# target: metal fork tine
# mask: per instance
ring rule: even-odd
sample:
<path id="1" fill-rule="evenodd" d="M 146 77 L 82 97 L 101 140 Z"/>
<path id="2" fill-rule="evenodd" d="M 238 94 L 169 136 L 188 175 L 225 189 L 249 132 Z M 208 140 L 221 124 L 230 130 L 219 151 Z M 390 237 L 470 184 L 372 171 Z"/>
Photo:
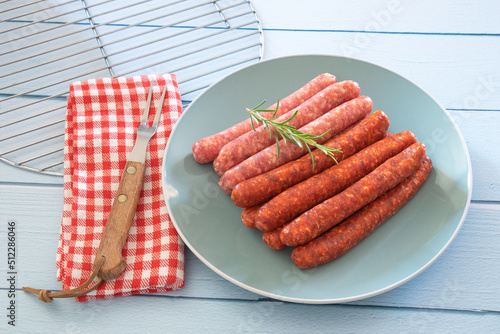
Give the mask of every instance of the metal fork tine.
<path id="1" fill-rule="evenodd" d="M 152 96 L 153 88 L 153 83 L 151 80 L 151 82 L 147 99 L 146 105 L 142 115 L 141 114 L 140 122 L 143 123 L 147 123 L 148 118 L 150 109 Z"/>
<path id="2" fill-rule="evenodd" d="M 165 85 L 161 98 L 158 104 L 156 112 L 155 117 L 153 124 L 153 126 L 157 126 L 158 124 L 162 113 L 163 105 L 167 89 L 167 85 Z"/>

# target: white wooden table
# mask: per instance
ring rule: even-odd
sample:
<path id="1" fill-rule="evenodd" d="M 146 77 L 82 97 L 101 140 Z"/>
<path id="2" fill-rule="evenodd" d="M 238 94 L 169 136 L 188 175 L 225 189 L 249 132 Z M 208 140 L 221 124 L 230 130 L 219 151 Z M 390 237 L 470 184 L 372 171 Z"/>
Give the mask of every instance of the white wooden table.
<path id="1" fill-rule="evenodd" d="M 55 256 L 62 209 L 62 178 L 23 170 L 0 162 L 0 320 L 0 333 L 148 333 L 265 332 L 307 333 L 313 332 L 372 333 L 500 333 L 500 138 L 498 131 L 500 124 L 500 2 L 491 0 L 479 2 L 455 0 L 437 1 L 337 1 L 319 0 L 313 1 L 253 0 L 252 4 L 260 17 L 264 30 L 264 59 L 296 54 L 330 54 L 354 57 L 387 67 L 409 78 L 434 96 L 450 113 L 457 123 L 467 143 L 472 162 L 473 176 L 472 203 L 463 227 L 453 243 L 438 260 L 419 276 L 397 288 L 378 296 L 350 303 L 333 305 L 308 305 L 288 303 L 265 298 L 247 291 L 223 279 L 209 269 L 187 249 L 186 254 L 186 283 L 184 288 L 168 294 L 124 297 L 78 304 L 72 300 L 56 300 L 50 304 L 43 304 L 33 295 L 20 291 L 22 285 L 59 290 L 62 286 L 56 280 Z M 6 246 L 9 220 L 15 220 L 17 233 L 16 327 L 8 326 L 9 289 Z"/>

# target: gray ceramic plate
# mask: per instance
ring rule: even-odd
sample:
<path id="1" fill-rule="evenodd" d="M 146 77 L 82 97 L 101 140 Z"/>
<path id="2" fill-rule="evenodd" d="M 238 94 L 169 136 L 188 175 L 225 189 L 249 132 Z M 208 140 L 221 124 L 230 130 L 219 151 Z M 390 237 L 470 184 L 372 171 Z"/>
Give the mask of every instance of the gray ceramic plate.
<path id="1" fill-rule="evenodd" d="M 179 233 L 186 244 L 205 264 L 226 279 L 246 289 L 265 296 L 287 301 L 307 303 L 336 303 L 366 298 L 389 290 L 411 279 L 424 270 L 443 253 L 455 237 L 463 223 L 469 206 L 472 187 L 472 177 L 469 155 L 464 141 L 457 127 L 444 108 L 423 90 L 405 78 L 389 70 L 368 62 L 343 57 L 323 55 L 303 55 L 266 60 L 236 71 L 211 86 L 187 108 L 175 127 L 166 150 L 163 169 L 164 192 L 170 214 Z M 426 144 L 428 154 L 433 160 L 434 169 L 424 187 L 407 205 L 360 244 L 339 259 L 314 269 L 298 270 L 290 259 L 291 250 L 272 251 L 261 241 L 261 231 L 247 229 L 240 220 L 241 208 L 234 206 L 231 199 L 217 185 L 219 178 L 213 170 L 212 164 L 201 165 L 194 161 L 191 151 L 192 144 L 201 138 L 223 130 L 246 118 L 245 108 L 254 106 L 266 99 L 270 104 L 294 91 L 317 75 L 326 72 L 336 75 L 339 81 L 349 79 L 359 82 L 362 94 L 372 97 L 374 108 L 382 110 L 389 116 L 391 133 L 408 130 L 416 134 L 419 141 Z"/>

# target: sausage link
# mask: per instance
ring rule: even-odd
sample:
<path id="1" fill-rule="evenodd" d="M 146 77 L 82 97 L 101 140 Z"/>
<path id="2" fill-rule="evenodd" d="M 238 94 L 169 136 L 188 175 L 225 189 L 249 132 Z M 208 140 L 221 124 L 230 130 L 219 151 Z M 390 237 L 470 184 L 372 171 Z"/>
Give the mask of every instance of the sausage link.
<path id="1" fill-rule="evenodd" d="M 412 174 L 422 160 L 425 154 L 425 145 L 419 143 L 415 143 L 394 157 L 389 159 L 370 173 L 340 193 L 327 200 L 302 214 L 287 225 L 283 229 L 280 236 L 283 243 L 289 246 L 295 246 L 307 243 L 335 225 L 402 181 L 407 177 Z"/>
<path id="2" fill-rule="evenodd" d="M 426 156 L 420 165 L 412 175 L 402 182 L 339 224 L 315 239 L 304 245 L 296 247 L 293 251 L 291 257 L 295 264 L 302 269 L 312 268 L 329 262 L 343 255 L 358 244 L 391 217 L 413 198 L 423 185 L 427 179 L 432 169 L 432 162 L 430 158 Z"/>
<path id="3" fill-rule="evenodd" d="M 352 81 L 344 81 L 329 86 L 306 101 L 297 108 L 297 114 L 288 124 L 297 128 L 300 128 L 343 103 L 359 96 L 360 90 L 359 85 Z M 234 166 L 276 142 L 274 135 L 269 136 L 269 130 L 259 126 L 255 131 L 250 131 L 227 144 L 221 149 L 213 165 L 217 174 L 221 175 Z M 277 121 L 283 121 L 288 119 L 294 114 L 296 110 L 291 110 L 278 118 Z"/>
<path id="4" fill-rule="evenodd" d="M 275 144 L 259 152 L 226 172 L 220 179 L 219 184 L 225 192 L 230 194 L 235 186 L 239 183 L 245 180 L 269 171 L 297 158 L 308 153 L 307 149 L 299 147 L 298 145 L 280 140 L 279 144 L 280 148 L 280 153 L 278 158 L 277 153 L 277 145 Z M 323 143 L 338 133 L 366 116 L 371 110 L 373 105 L 371 99 L 363 96 L 349 101 L 335 108 L 315 121 L 300 129 L 300 131 L 316 135 L 320 135 L 324 133 L 326 128 L 331 129 L 323 138 L 316 141 L 319 143 Z"/>
<path id="5" fill-rule="evenodd" d="M 271 249 L 278 250 L 282 249 L 286 247 L 288 247 L 281 241 L 280 236 L 280 235 L 282 228 L 283 227 L 278 227 L 277 229 L 263 233 L 262 239 Z"/>
<path id="6" fill-rule="evenodd" d="M 213 161 L 218 155 L 222 147 L 228 143 L 253 129 L 252 128 L 250 119 L 245 120 L 223 131 L 199 140 L 192 146 L 193 158 L 199 163 L 207 163 Z M 295 108 L 325 88 L 330 85 L 336 83 L 336 77 L 328 73 L 324 73 L 319 75 L 295 92 L 279 101 L 279 106 L 277 114 L 279 116 Z M 270 118 L 273 113 L 262 113 L 263 117 Z M 277 109 L 275 104 L 267 109 L 271 110 Z M 255 127 L 260 126 L 260 124 L 254 124 Z"/>
<path id="7" fill-rule="evenodd" d="M 249 179 L 239 183 L 233 190 L 231 196 L 235 204 L 240 207 L 249 207 L 266 202 L 288 188 L 334 165 L 335 161 L 319 150 L 312 150 L 315 165 L 313 169 L 311 156 L 308 154 L 300 158 L 268 172 Z M 326 146 L 339 149 L 342 153 L 338 152 L 334 154 L 335 159 L 339 162 L 366 147 L 383 138 L 389 126 L 389 121 L 385 113 L 379 110 L 366 117 L 351 128 L 324 144 Z"/>
<path id="8" fill-rule="evenodd" d="M 299 215 L 340 192 L 372 171 L 388 159 L 394 156 L 417 141 L 415 136 L 409 130 L 384 138 L 336 165 L 284 191 L 263 205 L 260 209 L 254 222 L 257 228 L 263 231 L 270 231 L 290 221 Z"/>
<path id="9" fill-rule="evenodd" d="M 261 206 L 262 205 L 257 205 L 252 207 L 246 208 L 242 211 L 241 215 L 241 219 L 245 226 L 249 228 L 255 228 L 255 222 L 256 216 Z"/>

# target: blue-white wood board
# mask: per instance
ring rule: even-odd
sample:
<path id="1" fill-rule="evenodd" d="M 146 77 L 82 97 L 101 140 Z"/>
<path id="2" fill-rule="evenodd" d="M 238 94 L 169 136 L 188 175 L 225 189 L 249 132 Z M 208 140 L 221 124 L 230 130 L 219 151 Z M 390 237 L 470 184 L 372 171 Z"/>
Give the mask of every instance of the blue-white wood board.
<path id="1" fill-rule="evenodd" d="M 55 279 L 55 258 L 62 207 L 62 178 L 26 171 L 0 162 L 0 226 L 10 219 L 16 219 L 18 230 L 19 278 L 17 282 L 17 324 L 15 328 L 7 325 L 5 315 L 1 313 L 0 332 L 27 333 L 134 333 L 143 332 L 160 333 L 279 332 L 302 333 L 318 332 L 371 333 L 496 333 L 500 332 L 500 182 L 498 177 L 500 170 L 499 138 L 497 131 L 500 124 L 500 43 L 500 22 L 497 18 L 500 5 L 497 1 L 470 2 L 457 0 L 408 2 L 402 1 L 275 1 L 253 0 L 253 4 L 264 27 L 265 59 L 295 54 L 330 54 L 350 56 L 379 64 L 406 76 L 431 94 L 449 111 L 463 135 L 471 156 L 474 182 L 471 207 L 461 230 L 454 241 L 439 259 L 420 275 L 400 287 L 375 297 L 340 305 L 305 305 L 286 303 L 265 298 L 234 285 L 214 273 L 186 249 L 186 286 L 175 292 L 143 296 L 133 296 L 86 303 L 76 303 L 72 300 L 56 300 L 51 304 L 43 304 L 33 295 L 18 291 L 22 285 L 58 290 L 61 286 Z M 5 309 L 8 301 L 5 274 L 0 274 L 0 308 Z M 0 272 L 6 273 L 6 251 L 0 253 Z M 0 230 L 1 246 L 6 238 L 6 228 Z M 158 1 L 152 1 L 148 6 L 158 5 Z"/>

